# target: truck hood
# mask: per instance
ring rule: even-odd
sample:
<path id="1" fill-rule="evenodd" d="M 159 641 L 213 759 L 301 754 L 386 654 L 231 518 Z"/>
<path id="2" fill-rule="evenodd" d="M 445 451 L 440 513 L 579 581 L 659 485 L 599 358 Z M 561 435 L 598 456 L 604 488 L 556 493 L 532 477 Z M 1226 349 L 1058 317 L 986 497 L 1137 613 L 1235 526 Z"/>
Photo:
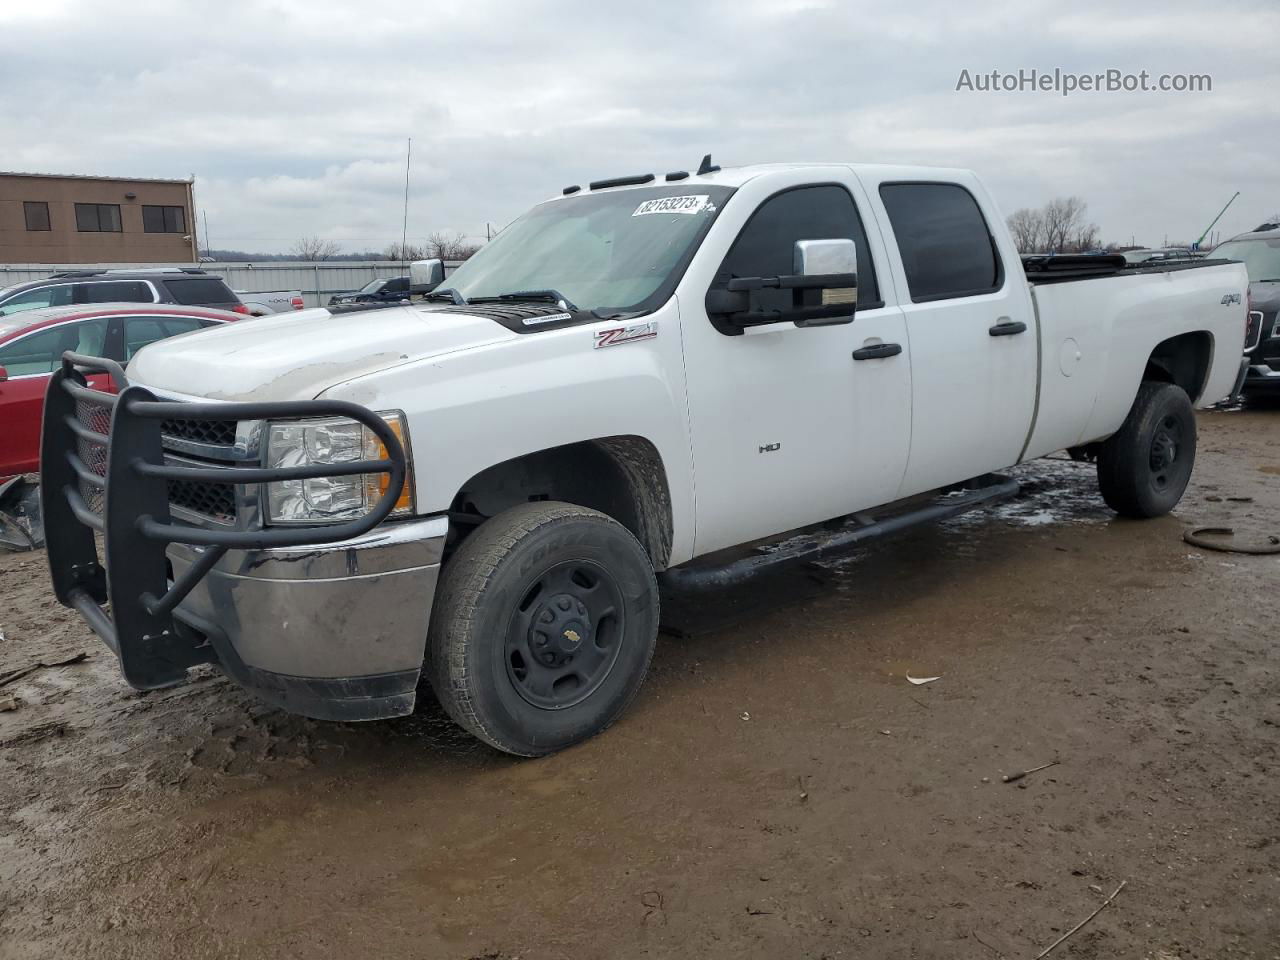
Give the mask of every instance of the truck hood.
<path id="1" fill-rule="evenodd" d="M 342 382 L 402 364 L 516 338 L 514 334 L 491 320 L 454 312 L 433 312 L 413 305 L 335 315 L 321 308 L 236 322 L 156 342 L 142 349 L 127 365 L 129 379 L 162 394 L 230 401 L 268 401 L 309 399 Z"/>

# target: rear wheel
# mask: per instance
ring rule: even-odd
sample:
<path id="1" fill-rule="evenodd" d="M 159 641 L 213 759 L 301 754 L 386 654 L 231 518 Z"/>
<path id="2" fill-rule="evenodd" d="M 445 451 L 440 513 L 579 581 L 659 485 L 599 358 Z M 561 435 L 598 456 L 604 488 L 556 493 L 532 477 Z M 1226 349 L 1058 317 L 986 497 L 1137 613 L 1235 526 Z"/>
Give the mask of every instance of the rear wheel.
<path id="1" fill-rule="evenodd" d="M 655 646 L 658 623 L 658 591 L 651 564 L 643 548 L 626 529 L 603 513 L 566 503 L 544 502 L 519 505 L 487 521 L 464 541 L 442 571 L 430 628 L 429 674 L 436 694 L 449 715 L 469 732 L 502 751 L 524 756 L 545 755 L 588 738 L 608 727 L 632 701 L 644 678 Z"/>
<path id="2" fill-rule="evenodd" d="M 1138 518 L 1150 518 L 1168 513 L 1180 500 L 1190 479 L 1196 452 L 1196 424 L 1190 399 L 1182 388 L 1173 384 L 1145 381 L 1141 385 L 1133 406 L 1120 430 L 1102 444 L 1099 450 L 1097 471 L 1100 489 L 1105 502 L 1120 515 Z"/>

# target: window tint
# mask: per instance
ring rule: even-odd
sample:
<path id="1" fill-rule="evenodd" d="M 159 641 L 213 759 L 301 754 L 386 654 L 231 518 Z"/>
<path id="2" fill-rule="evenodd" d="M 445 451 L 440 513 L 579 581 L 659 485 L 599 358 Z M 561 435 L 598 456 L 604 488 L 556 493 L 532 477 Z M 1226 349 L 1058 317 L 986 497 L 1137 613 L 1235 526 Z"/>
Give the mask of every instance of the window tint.
<path id="1" fill-rule="evenodd" d="M 389 281 L 383 291 L 388 294 L 403 293 L 409 291 L 409 283 L 408 278 L 396 278 Z"/>
<path id="2" fill-rule="evenodd" d="M 119 205 L 111 204 L 92 204 L 76 203 L 75 208 L 77 230 L 81 232 L 122 232 Z"/>
<path id="3" fill-rule="evenodd" d="M 0 314 L 11 314 L 27 310 L 50 306 L 58 306 L 71 304 L 73 287 L 70 283 L 53 286 L 33 289 L 16 295 L 0 304 Z"/>
<path id="4" fill-rule="evenodd" d="M 47 231 L 51 230 L 50 216 L 47 202 L 40 202 L 24 201 L 23 205 L 24 209 L 26 231 Z"/>
<path id="5" fill-rule="evenodd" d="M 186 232 L 185 221 L 185 209 L 180 206 L 142 205 L 144 232 L 151 233 L 176 233 L 181 234 Z"/>
<path id="6" fill-rule="evenodd" d="M 239 302 L 236 297 L 221 279 L 217 278 L 194 278 L 166 279 L 165 283 L 175 302 L 186 305 L 205 305 L 234 303 Z"/>
<path id="7" fill-rule="evenodd" d="M 154 299 L 150 286 L 143 281 L 114 281 L 77 284 L 76 303 L 142 302 L 151 303 Z"/>
<path id="8" fill-rule="evenodd" d="M 207 324 L 196 318 L 146 317 L 129 317 L 125 321 L 126 360 L 130 360 L 142 347 L 159 340 L 200 329 Z"/>
<path id="9" fill-rule="evenodd" d="M 830 239 L 853 239 L 857 252 L 858 306 L 861 310 L 880 305 L 875 269 L 861 221 L 851 196 L 842 186 L 825 185 L 788 190 L 769 199 L 758 208 L 739 235 L 717 274 L 716 283 L 721 284 L 734 277 L 768 277 L 793 274 L 794 270 L 794 243 L 799 240 Z M 792 307 L 792 292 L 788 290 L 759 290 L 759 302 L 764 310 L 786 310 Z"/>
<path id="10" fill-rule="evenodd" d="M 977 295 L 999 289 L 1002 281 L 1000 264 L 990 232 L 975 199 L 966 189 L 954 184 L 932 183 L 882 184 L 880 193 L 896 237 L 913 301 Z"/>
<path id="11" fill-rule="evenodd" d="M 70 350 L 92 356 L 102 356 L 109 322 L 109 318 L 98 318 L 79 323 L 62 325 L 33 333 L 0 348 L 0 366 L 4 367 L 10 377 L 50 373 L 60 362 L 63 351 Z"/>

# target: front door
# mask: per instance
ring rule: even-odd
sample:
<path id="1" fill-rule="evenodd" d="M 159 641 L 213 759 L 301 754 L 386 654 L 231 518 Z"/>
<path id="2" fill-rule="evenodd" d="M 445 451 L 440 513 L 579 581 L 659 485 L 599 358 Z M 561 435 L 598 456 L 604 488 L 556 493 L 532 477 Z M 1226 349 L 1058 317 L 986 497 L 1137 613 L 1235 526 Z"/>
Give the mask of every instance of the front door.
<path id="1" fill-rule="evenodd" d="M 857 316 L 850 324 L 802 329 L 789 322 L 753 328 L 739 335 L 713 327 L 702 300 L 680 299 L 694 460 L 696 521 L 695 552 L 700 554 L 845 514 L 895 498 L 905 467 L 910 443 L 910 359 L 902 311 L 882 304 L 879 276 L 858 211 L 859 186 L 849 176 L 838 182 L 789 188 L 764 199 L 739 232 L 710 285 L 724 285 L 729 278 L 793 274 L 794 245 L 797 240 L 850 238 L 857 246 L 859 283 Z M 855 360 L 855 351 L 883 344 L 898 344 L 902 350 L 893 356 L 866 356 Z"/>

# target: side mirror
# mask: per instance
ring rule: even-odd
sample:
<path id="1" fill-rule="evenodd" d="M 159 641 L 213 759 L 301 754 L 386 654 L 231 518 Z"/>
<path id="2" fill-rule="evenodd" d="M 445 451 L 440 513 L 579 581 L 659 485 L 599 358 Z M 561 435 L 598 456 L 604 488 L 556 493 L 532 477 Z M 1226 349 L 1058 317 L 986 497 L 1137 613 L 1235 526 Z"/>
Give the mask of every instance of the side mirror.
<path id="1" fill-rule="evenodd" d="M 793 250 L 793 274 L 774 277 L 735 277 L 708 291 L 705 304 L 709 316 L 722 332 L 741 332 L 742 328 L 789 321 L 802 328 L 850 323 L 854 318 L 857 297 L 856 248 L 851 239 L 796 240 Z M 781 291 L 789 291 L 789 298 Z"/>
<path id="2" fill-rule="evenodd" d="M 426 259 L 428 260 L 413 261 L 410 265 L 410 293 L 428 293 L 444 281 L 444 262 L 439 259 Z"/>
<path id="3" fill-rule="evenodd" d="M 0 365 L 0 382 L 4 382 L 8 380 L 8 373 L 6 368 Z"/>

